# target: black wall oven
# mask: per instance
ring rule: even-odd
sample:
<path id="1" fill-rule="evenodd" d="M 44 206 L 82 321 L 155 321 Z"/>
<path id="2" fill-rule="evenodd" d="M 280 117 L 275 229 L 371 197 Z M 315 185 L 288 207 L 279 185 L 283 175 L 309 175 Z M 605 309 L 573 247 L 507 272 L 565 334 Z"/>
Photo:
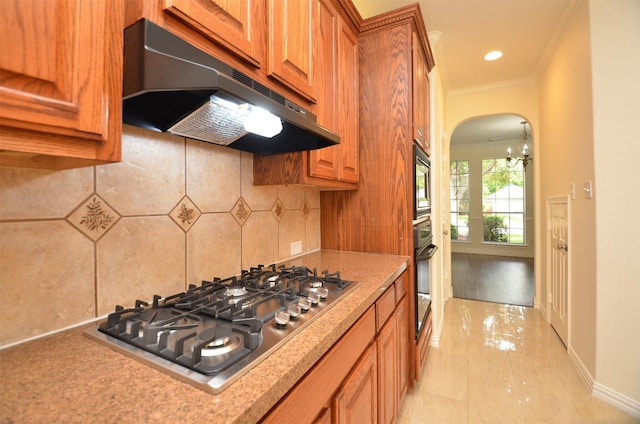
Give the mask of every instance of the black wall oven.
<path id="1" fill-rule="evenodd" d="M 416 220 L 429 215 L 431 211 L 431 189 L 430 185 L 431 181 L 430 169 L 430 162 L 425 152 L 418 146 L 414 143 L 413 147 L 415 168 L 414 169 L 414 215 L 413 219 Z"/>
<path id="2" fill-rule="evenodd" d="M 430 162 L 425 152 L 418 146 L 413 144 L 414 162 L 414 234 L 415 294 L 415 308 L 416 312 L 415 335 L 416 341 L 420 339 L 431 305 L 430 261 L 438 247 L 432 244 L 432 223 L 430 219 L 431 207 L 431 171 Z"/>
<path id="3" fill-rule="evenodd" d="M 414 226 L 415 270 L 415 308 L 416 312 L 415 335 L 416 341 L 419 340 L 421 333 L 424 328 L 428 313 L 431 307 L 431 300 L 430 261 L 432 257 L 438 249 L 437 245 L 432 244 L 432 221 L 428 218 L 419 220 Z"/>

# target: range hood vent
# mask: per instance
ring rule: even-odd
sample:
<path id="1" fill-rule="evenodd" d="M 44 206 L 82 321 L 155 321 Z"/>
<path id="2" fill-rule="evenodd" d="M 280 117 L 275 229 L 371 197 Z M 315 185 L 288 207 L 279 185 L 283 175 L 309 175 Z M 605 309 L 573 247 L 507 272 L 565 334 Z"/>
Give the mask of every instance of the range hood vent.
<path id="1" fill-rule="evenodd" d="M 143 18 L 125 30 L 123 123 L 162 132 L 166 132 L 262 155 L 318 149 L 340 143 L 339 136 L 316 123 L 316 116 L 255 80 L 192 45 L 166 30 Z"/>

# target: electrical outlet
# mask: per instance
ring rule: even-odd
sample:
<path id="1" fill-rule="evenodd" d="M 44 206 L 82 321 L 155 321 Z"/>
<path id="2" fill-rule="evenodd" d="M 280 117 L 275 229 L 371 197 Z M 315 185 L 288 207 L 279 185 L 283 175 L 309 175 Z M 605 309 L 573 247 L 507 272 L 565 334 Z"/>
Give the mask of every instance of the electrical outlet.
<path id="1" fill-rule="evenodd" d="M 302 253 L 302 242 L 300 241 L 295 241 L 297 242 L 292 242 L 291 245 L 290 254 L 292 255 L 296 255 Z"/>

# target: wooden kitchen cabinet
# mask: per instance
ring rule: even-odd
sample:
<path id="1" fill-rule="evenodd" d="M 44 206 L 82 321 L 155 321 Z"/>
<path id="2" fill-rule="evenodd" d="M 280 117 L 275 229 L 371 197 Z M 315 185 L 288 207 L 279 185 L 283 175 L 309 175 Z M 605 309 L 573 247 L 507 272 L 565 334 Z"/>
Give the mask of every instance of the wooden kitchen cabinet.
<path id="1" fill-rule="evenodd" d="M 309 151 L 309 176 L 331 180 L 356 183 L 359 177 L 358 108 L 358 44 L 357 37 L 351 28 L 346 24 L 330 1 L 318 0 L 320 20 L 320 56 L 323 66 L 318 72 L 319 90 L 324 90 L 318 110 L 318 122 L 341 136 L 341 145 Z"/>
<path id="2" fill-rule="evenodd" d="M 398 379 L 398 407 L 400 408 L 403 399 L 409 387 L 409 356 L 411 343 L 410 332 L 409 319 L 408 296 L 404 296 L 398 304 L 396 312 L 396 317 L 398 337 Z"/>
<path id="3" fill-rule="evenodd" d="M 184 0 L 165 0 L 163 8 L 165 13 L 180 20 L 209 39 L 220 45 L 248 64 L 263 69 L 267 76 L 277 81 L 311 103 L 316 103 L 316 87 L 314 77 L 314 51 L 316 18 L 314 7 L 315 0 L 204 0 L 200 1 Z"/>
<path id="4" fill-rule="evenodd" d="M 428 91 L 421 95 L 415 89 L 420 75 L 426 76 L 434 65 L 419 5 L 415 4 L 366 19 L 362 23 L 359 36 L 360 114 L 360 164 L 367 164 L 359 169 L 360 177 L 357 191 L 321 191 L 321 247 L 327 249 L 395 254 L 414 257 L 413 235 L 414 169 L 413 152 L 415 128 L 413 124 L 414 110 L 421 109 L 428 122 L 428 107 L 418 105 L 418 97 L 429 103 Z M 403 328 L 402 333 L 407 347 L 399 355 L 403 375 L 408 377 L 400 383 L 401 391 L 406 391 L 407 384 L 412 386 L 416 375 L 415 367 L 418 348 L 410 330 Z M 414 275 L 415 265 L 412 260 L 405 277 L 408 301 L 396 311 L 396 315 L 408 314 L 402 321 L 412 329 L 415 322 L 415 292 Z M 414 57 L 421 57 L 426 67 L 417 74 L 414 68 Z"/>
<path id="5" fill-rule="evenodd" d="M 267 30 L 265 21 L 266 5 L 264 0 L 206 0 L 202 1 L 182 0 L 165 0 L 163 7 L 164 12 L 180 20 L 209 39 L 219 44 L 250 65 L 257 67 L 265 67 L 265 42 Z"/>
<path id="6" fill-rule="evenodd" d="M 401 276 L 397 278 L 392 287 L 392 291 L 387 290 L 376 303 L 376 307 L 382 317 L 387 317 L 386 321 L 379 323 L 380 329 L 377 336 L 378 370 L 378 420 L 381 424 L 395 422 L 405 394 L 408 388 L 409 369 L 408 364 L 410 346 L 407 289 L 408 280 L 406 270 Z M 392 314 L 388 312 L 388 302 L 391 298 L 394 302 Z"/>
<path id="7" fill-rule="evenodd" d="M 420 46 L 417 34 L 414 31 L 412 39 L 414 47 L 413 52 L 413 100 L 413 115 L 414 137 L 415 142 L 423 148 L 429 157 L 431 155 L 430 128 L 430 93 L 429 78 L 428 74 L 430 69 L 425 51 Z"/>
<path id="8" fill-rule="evenodd" d="M 378 411 L 377 394 L 377 371 L 376 350 L 375 345 L 371 345 L 366 351 L 358 363 L 354 368 L 335 397 L 334 402 L 335 418 L 335 422 L 339 424 L 346 424 L 375 423 Z"/>
<path id="9" fill-rule="evenodd" d="M 315 66 L 314 48 L 317 19 L 314 8 L 315 0 L 204 0 L 200 1 L 182 0 L 164 0 L 163 10 L 166 14 L 176 18 L 232 53 L 245 63 L 263 71 L 265 75 L 291 90 L 310 103 L 316 103 L 316 87 L 314 78 Z"/>
<path id="10" fill-rule="evenodd" d="M 294 416 L 296 422 L 332 423 L 395 422 L 399 411 L 407 380 L 407 353 L 409 348 L 407 307 L 407 273 L 405 270 L 344 335 L 270 412 L 262 419 L 261 423 L 272 423 L 289 422 Z"/>
<path id="11" fill-rule="evenodd" d="M 354 10 L 351 1 L 337 0 L 314 0 L 316 24 L 315 80 L 317 100 L 316 113 L 319 124 L 340 135 L 341 140 L 339 145 L 310 151 L 264 156 L 254 156 L 254 185 L 285 184 L 307 185 L 330 189 L 356 189 L 359 178 L 359 103 L 357 22 L 353 20 Z"/>
<path id="12" fill-rule="evenodd" d="M 316 97 L 314 81 L 314 51 L 315 27 L 314 17 L 316 0 L 268 0 L 268 6 L 267 17 L 269 34 L 268 39 L 268 49 L 269 59 L 267 65 L 267 72 L 269 76 L 295 91 L 312 103 L 316 102 Z"/>
<path id="13" fill-rule="evenodd" d="M 338 49 L 338 74 L 339 84 L 337 109 L 339 126 L 339 133 L 341 137 L 341 145 L 335 148 L 339 151 L 338 158 L 338 181 L 357 183 L 359 179 L 359 95 L 358 39 L 356 35 L 342 19 L 339 26 Z"/>
<path id="14" fill-rule="evenodd" d="M 2 43 L 0 58 L 0 159 L 2 165 L 46 168 L 67 168 L 119 161 L 121 157 L 122 107 L 122 77 L 124 14 L 124 0 L 66 1 L 48 2 L 15 0 L 3 2 L 0 17 L 0 39 Z"/>
<path id="15" fill-rule="evenodd" d="M 398 339 L 396 314 L 392 314 L 378 334 L 377 341 L 378 369 L 379 385 L 378 394 L 379 412 L 378 417 L 380 423 L 391 423 L 395 422 L 398 410 Z"/>
<path id="16" fill-rule="evenodd" d="M 321 193 L 321 243 L 323 248 L 330 249 L 397 254 L 413 256 L 413 205 L 414 195 L 413 126 L 410 118 L 414 109 L 412 51 L 414 47 L 414 33 L 419 35 L 417 48 L 424 50 L 428 59 L 428 68 L 433 66 L 421 12 L 418 5 L 412 5 L 364 20 L 359 37 L 360 112 L 360 164 L 367 164 L 360 169 L 360 180 L 357 191 L 328 191 Z"/>
<path id="17" fill-rule="evenodd" d="M 296 422 L 325 422 L 332 419 L 337 410 L 335 403 L 335 393 L 343 386 L 343 382 L 353 375 L 365 351 L 371 351 L 370 346 L 375 346 L 373 342 L 376 334 L 376 318 L 375 307 L 370 307 L 343 336 L 272 410 L 262 419 L 261 423 L 276 423 L 291 422 L 292 418 Z M 339 406 L 343 408 L 352 403 L 353 389 L 349 388 Z M 342 411 L 343 416 L 349 412 Z M 375 363 L 375 348 L 373 351 Z"/>

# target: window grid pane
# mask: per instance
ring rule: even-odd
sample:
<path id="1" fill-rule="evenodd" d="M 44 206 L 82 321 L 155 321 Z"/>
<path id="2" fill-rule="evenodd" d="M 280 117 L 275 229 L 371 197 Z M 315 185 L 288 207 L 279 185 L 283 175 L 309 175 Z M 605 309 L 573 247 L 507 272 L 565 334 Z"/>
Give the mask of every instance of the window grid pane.
<path id="1" fill-rule="evenodd" d="M 488 242 L 519 244 L 524 244 L 525 224 L 524 206 L 525 204 L 524 169 L 521 162 L 512 167 L 508 166 L 506 160 L 501 158 L 491 158 L 482 161 L 483 220 L 483 241 Z"/>
<path id="2" fill-rule="evenodd" d="M 469 240 L 469 202 L 470 198 L 469 185 L 469 161 L 451 161 L 450 166 L 450 205 L 451 237 L 452 240 Z"/>

